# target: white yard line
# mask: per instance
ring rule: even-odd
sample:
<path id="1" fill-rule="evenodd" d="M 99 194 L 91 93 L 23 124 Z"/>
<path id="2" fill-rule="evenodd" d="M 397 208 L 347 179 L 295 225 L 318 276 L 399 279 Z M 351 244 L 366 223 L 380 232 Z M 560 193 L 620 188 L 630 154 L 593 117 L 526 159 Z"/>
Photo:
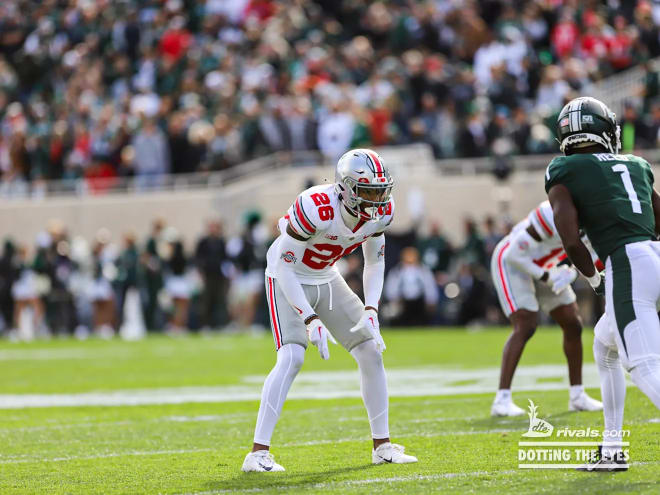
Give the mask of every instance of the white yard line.
<path id="1" fill-rule="evenodd" d="M 452 430 L 429 433 L 405 433 L 393 435 L 394 441 L 401 438 L 421 437 L 422 438 L 432 438 L 448 436 L 475 435 L 481 434 L 508 433 L 522 432 L 521 428 L 513 429 L 507 429 L 495 428 L 497 429 L 479 430 Z M 292 447 L 313 446 L 318 445 L 347 443 L 354 442 L 363 442 L 367 440 L 367 437 L 344 437 L 346 438 L 316 440 L 301 442 L 295 442 L 279 444 L 276 447 Z"/>
<path id="2" fill-rule="evenodd" d="M 176 341 L 152 342 L 147 350 L 123 346 L 120 353 L 116 349 L 100 348 L 81 348 L 73 347 L 51 348 L 7 349 L 0 350 L 0 361 L 39 361 L 81 359 L 124 359 L 136 357 L 140 353 L 146 352 L 151 356 L 165 357 L 179 355 L 183 352 L 190 353 L 197 353 L 197 349 L 185 347 L 182 349 L 176 345 Z M 236 345 L 222 342 L 214 342 L 211 338 L 204 342 L 204 349 L 209 350 L 228 351 L 234 349 Z"/>
<path id="3" fill-rule="evenodd" d="M 242 384 L 211 387 L 182 387 L 136 390 L 121 390 L 98 392 L 63 394 L 12 394 L 0 395 L 0 409 L 14 409 L 46 407 L 118 406 L 196 403 L 214 403 L 244 401 L 256 401 L 260 399 L 264 376 L 251 375 L 244 377 Z M 497 388 L 498 368 L 463 369 L 435 367 L 418 368 L 393 368 L 388 371 L 388 386 L 391 397 L 445 396 L 452 395 L 491 393 Z M 329 372 L 304 372 L 299 374 L 289 394 L 289 399 L 316 399 L 361 398 L 358 371 L 333 371 Z M 531 391 L 566 390 L 568 386 L 565 365 L 520 366 L 516 374 L 516 392 Z M 583 373 L 586 386 L 598 387 L 599 383 L 595 364 L 584 365 Z M 546 381 L 553 378 L 560 381 Z"/>
<path id="4" fill-rule="evenodd" d="M 428 475 L 395 476 L 391 477 L 368 478 L 359 480 L 349 480 L 332 482 L 291 484 L 264 488 L 224 489 L 198 492 L 192 492 L 184 495 L 214 495 L 228 493 L 256 493 L 266 491 L 289 491 L 295 489 L 315 490 L 330 489 L 334 489 L 344 487 L 360 486 L 376 484 L 390 484 L 423 481 L 436 481 L 446 479 L 480 476 L 488 475 L 492 476 L 499 475 L 510 475 L 520 472 L 513 470 L 494 472 L 480 471 L 457 473 L 443 473 Z M 246 473 L 246 481 L 248 476 L 252 475 Z"/>
<path id="5" fill-rule="evenodd" d="M 0 361 L 26 361 L 58 360 L 81 359 L 96 359 L 100 357 L 110 357 L 113 355 L 106 351 L 98 352 L 83 349 L 67 348 L 60 349 L 22 349 L 0 350 Z"/>
<path id="6" fill-rule="evenodd" d="M 133 451 L 112 453 L 83 456 L 71 456 L 48 458 L 43 457 L 37 458 L 14 458 L 4 459 L 0 456 L 0 464 L 32 463 L 53 462 L 65 462 L 79 460 L 87 460 L 131 456 L 173 455 L 206 452 L 212 452 L 216 450 L 207 448 L 205 449 L 192 449 L 170 450 L 140 451 Z"/>

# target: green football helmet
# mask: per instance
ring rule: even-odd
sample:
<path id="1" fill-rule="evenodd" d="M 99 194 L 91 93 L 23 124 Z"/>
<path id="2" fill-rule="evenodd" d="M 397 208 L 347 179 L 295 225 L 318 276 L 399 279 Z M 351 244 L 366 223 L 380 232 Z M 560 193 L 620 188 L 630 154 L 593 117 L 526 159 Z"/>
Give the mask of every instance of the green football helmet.
<path id="1" fill-rule="evenodd" d="M 620 129 L 616 121 L 616 116 L 603 102 L 591 97 L 580 97 L 572 100 L 564 106 L 558 117 L 557 124 L 557 134 L 561 151 L 568 155 L 576 148 L 584 147 L 599 144 L 606 148 L 610 153 L 617 154 L 620 149 Z"/>

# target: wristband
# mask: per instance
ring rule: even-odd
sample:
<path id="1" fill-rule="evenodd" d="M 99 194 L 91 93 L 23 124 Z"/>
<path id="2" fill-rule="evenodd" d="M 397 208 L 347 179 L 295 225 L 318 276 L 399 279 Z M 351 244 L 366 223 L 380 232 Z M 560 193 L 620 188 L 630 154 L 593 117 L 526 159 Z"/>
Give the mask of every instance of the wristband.
<path id="1" fill-rule="evenodd" d="M 601 281 L 601 277 L 600 273 L 596 271 L 594 275 L 590 277 L 586 277 L 591 287 L 595 289 L 596 288 L 600 285 Z"/>
<path id="2" fill-rule="evenodd" d="M 304 320 L 304 324 L 307 326 L 312 321 L 319 318 L 317 314 L 312 314 Z"/>

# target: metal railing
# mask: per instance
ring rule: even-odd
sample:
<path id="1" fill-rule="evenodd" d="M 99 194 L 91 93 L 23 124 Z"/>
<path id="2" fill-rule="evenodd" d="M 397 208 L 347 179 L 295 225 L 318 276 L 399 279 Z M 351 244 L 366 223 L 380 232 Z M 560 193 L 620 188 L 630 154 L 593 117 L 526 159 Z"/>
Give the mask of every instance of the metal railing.
<path id="1" fill-rule="evenodd" d="M 22 181 L 0 183 L 0 199 L 27 198 L 42 199 L 48 197 L 77 196 L 88 196 L 139 192 L 143 193 L 207 189 L 220 187 L 263 172 L 292 167 L 304 167 L 330 165 L 331 161 L 318 151 L 281 151 L 251 160 L 221 171 L 180 174 L 167 174 L 159 176 L 95 178 L 78 178 L 74 179 L 30 182 Z M 433 163 L 433 155 L 429 146 L 421 144 L 393 147 L 385 147 L 378 149 L 387 156 L 392 157 L 403 167 L 418 163 Z"/>
<path id="2" fill-rule="evenodd" d="M 649 72 L 660 72 L 660 57 L 659 57 L 603 79 L 590 86 L 590 95 L 604 102 L 616 113 L 619 118 L 623 115 L 624 106 L 627 101 L 634 100 L 642 97 L 646 82 L 647 76 Z"/>
<path id="3" fill-rule="evenodd" d="M 72 196 L 79 197 L 115 194 L 200 190 L 221 187 L 264 172 L 293 167 L 313 167 L 332 164 L 319 151 L 297 151 L 295 152 L 278 152 L 252 160 L 222 171 L 159 176 L 156 180 L 149 177 L 145 180 L 139 177 L 59 180 L 34 182 L 6 183 L 0 185 L 0 199 L 18 199 Z M 386 148 L 380 150 L 390 161 L 395 173 L 416 170 L 420 173 L 436 173 L 449 176 L 467 176 L 480 174 L 493 173 L 496 163 L 496 157 L 468 158 L 458 158 L 434 160 L 428 145 L 418 145 Z M 505 157 L 513 172 L 544 170 L 556 154 L 544 154 L 542 155 L 521 155 Z M 653 164 L 660 164 L 660 149 L 647 149 L 636 152 Z"/>
<path id="4" fill-rule="evenodd" d="M 75 196 L 87 196 L 111 194 L 161 192 L 200 189 L 217 188 L 268 170 L 272 170 L 280 168 L 316 165 L 323 163 L 323 157 L 318 151 L 299 151 L 295 152 L 279 152 L 254 159 L 221 171 L 188 173 L 189 174 L 166 174 L 161 176 L 84 178 L 44 181 L 37 181 L 30 183 L 23 181 L 0 184 L 0 199 L 24 198 L 29 197 L 37 199 L 48 197 Z"/>

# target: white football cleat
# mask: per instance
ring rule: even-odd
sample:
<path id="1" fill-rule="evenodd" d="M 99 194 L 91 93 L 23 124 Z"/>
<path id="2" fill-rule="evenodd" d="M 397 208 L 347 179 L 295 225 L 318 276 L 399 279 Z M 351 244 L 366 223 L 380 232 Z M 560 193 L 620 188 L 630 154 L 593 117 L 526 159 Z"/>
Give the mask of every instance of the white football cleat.
<path id="1" fill-rule="evenodd" d="M 394 463 L 413 463 L 418 462 L 418 458 L 404 453 L 404 447 L 400 445 L 387 442 L 380 445 L 376 449 L 372 451 L 372 460 L 373 464 Z"/>
<path id="2" fill-rule="evenodd" d="M 587 393 L 583 391 L 577 398 L 569 400 L 569 411 L 601 411 L 603 408 L 602 402 L 599 401 L 590 397 Z"/>
<path id="3" fill-rule="evenodd" d="M 514 404 L 512 400 L 508 399 L 509 400 L 497 400 L 493 402 L 491 409 L 491 416 L 496 417 L 507 417 L 524 415 L 525 411 L 521 408 Z"/>
<path id="4" fill-rule="evenodd" d="M 251 452 L 246 455 L 242 468 L 242 471 L 247 472 L 281 472 L 285 471 L 284 467 L 276 463 L 272 454 L 267 450 L 258 450 L 260 451 Z"/>

